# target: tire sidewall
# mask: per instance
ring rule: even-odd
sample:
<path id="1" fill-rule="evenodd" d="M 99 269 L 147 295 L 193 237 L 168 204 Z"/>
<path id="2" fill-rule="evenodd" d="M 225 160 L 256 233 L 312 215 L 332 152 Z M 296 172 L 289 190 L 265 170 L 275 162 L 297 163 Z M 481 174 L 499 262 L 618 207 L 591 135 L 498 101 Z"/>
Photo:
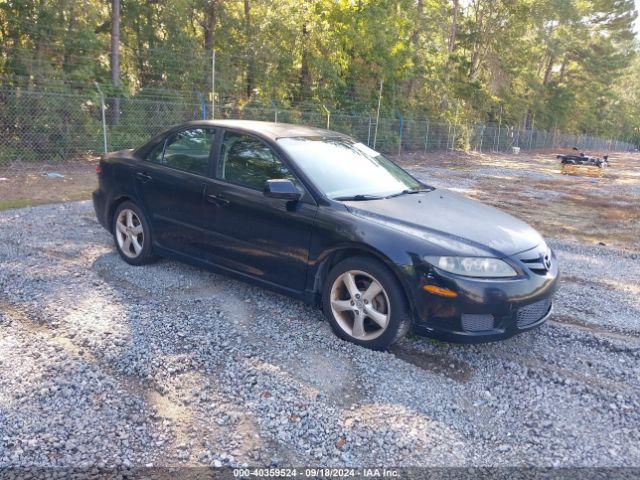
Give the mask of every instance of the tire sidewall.
<path id="1" fill-rule="evenodd" d="M 390 269 L 377 260 L 369 257 L 353 257 L 344 260 L 333 267 L 327 276 L 323 285 L 322 302 L 323 312 L 336 335 L 342 339 L 373 350 L 385 350 L 402 338 L 406 334 L 410 320 L 410 314 L 405 295 L 396 277 Z M 383 334 L 372 340 L 366 341 L 355 339 L 345 332 L 336 321 L 332 312 L 330 301 L 332 285 L 341 274 L 349 270 L 360 270 L 370 274 L 381 283 L 388 296 L 391 307 L 389 324 Z"/>
<path id="2" fill-rule="evenodd" d="M 149 262 L 153 259 L 151 231 L 150 226 L 142 210 L 137 205 L 130 201 L 125 201 L 118 205 L 114 212 L 111 222 L 112 222 L 112 233 L 115 245 L 118 252 L 123 260 L 132 265 L 142 265 Z M 141 254 L 134 258 L 129 257 L 123 253 L 118 243 L 116 233 L 116 221 L 120 213 L 125 209 L 129 209 L 135 212 L 138 217 L 139 218 L 143 228 L 143 242 Z"/>

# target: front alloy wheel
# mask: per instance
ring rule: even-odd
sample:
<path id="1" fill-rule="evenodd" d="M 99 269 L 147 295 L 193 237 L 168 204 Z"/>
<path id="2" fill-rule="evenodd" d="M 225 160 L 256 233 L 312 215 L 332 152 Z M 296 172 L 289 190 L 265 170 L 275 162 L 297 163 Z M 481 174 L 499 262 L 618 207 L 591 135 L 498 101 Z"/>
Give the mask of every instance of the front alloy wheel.
<path id="1" fill-rule="evenodd" d="M 336 321 L 345 333 L 358 340 L 372 340 L 382 335 L 388 326 L 390 306 L 388 295 L 378 280 L 368 273 L 357 270 L 350 270 L 345 272 L 334 281 L 331 291 L 331 309 Z"/>
<path id="2" fill-rule="evenodd" d="M 332 268 L 325 280 L 322 298 L 324 313 L 336 335 L 343 339 L 371 349 L 384 350 L 402 338 L 407 332 L 410 326 L 411 316 L 405 293 L 393 272 L 381 262 L 371 257 L 357 256 L 343 260 Z"/>

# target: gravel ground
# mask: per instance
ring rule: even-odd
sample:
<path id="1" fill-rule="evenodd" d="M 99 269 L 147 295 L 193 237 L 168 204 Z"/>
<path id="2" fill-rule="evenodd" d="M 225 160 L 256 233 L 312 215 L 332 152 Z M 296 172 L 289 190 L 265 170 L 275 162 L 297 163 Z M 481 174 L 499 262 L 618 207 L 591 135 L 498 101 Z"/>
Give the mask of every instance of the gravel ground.
<path id="1" fill-rule="evenodd" d="M 5 211 L 0 217 L 0 466 L 256 465 L 445 466 L 539 465 L 544 466 L 640 466 L 640 263 L 635 253 L 606 246 L 583 246 L 570 240 L 550 240 L 560 259 L 564 278 L 552 320 L 537 330 L 500 343 L 471 346 L 452 345 L 411 337 L 388 353 L 369 351 L 336 339 L 317 310 L 280 295 L 165 259 L 146 267 L 130 267 L 118 257 L 109 235 L 97 224 L 89 201 Z"/>

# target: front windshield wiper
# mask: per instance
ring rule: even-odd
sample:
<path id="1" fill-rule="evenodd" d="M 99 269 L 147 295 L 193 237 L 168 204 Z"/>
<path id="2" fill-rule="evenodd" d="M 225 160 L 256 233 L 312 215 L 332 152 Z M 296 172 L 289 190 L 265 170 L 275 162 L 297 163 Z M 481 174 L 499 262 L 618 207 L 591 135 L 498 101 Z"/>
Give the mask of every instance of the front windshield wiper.
<path id="1" fill-rule="evenodd" d="M 386 198 L 384 197 L 375 195 L 363 194 L 356 194 L 358 195 L 345 196 L 335 197 L 334 200 L 341 201 L 357 201 L 376 200 Z"/>
<path id="2" fill-rule="evenodd" d="M 434 190 L 434 188 L 430 188 L 410 189 L 406 189 L 396 193 L 387 196 L 384 198 L 390 198 L 399 196 L 407 194 L 412 194 L 419 193 L 430 192 Z"/>

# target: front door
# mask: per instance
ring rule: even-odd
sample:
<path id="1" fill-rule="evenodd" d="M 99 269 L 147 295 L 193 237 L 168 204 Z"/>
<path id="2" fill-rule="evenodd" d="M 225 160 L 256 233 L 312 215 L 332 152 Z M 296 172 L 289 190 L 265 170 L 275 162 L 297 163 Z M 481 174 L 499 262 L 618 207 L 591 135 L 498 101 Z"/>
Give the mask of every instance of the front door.
<path id="1" fill-rule="evenodd" d="M 286 165 L 265 142 L 255 137 L 227 130 L 224 134 L 214 179 L 207 184 L 203 214 L 204 226 L 207 231 L 207 258 L 213 262 L 294 291 L 303 291 L 305 285 L 310 235 L 317 208 L 314 201 L 307 195 L 297 202 L 293 203 L 282 200 L 265 197 L 263 191 L 267 180 L 289 178 L 303 191 L 303 186 Z"/>
<path id="2" fill-rule="evenodd" d="M 202 203 L 206 180 L 211 170 L 211 154 L 215 131 L 211 128 L 198 127 L 186 129 L 170 135 L 165 141 L 154 149 L 136 171 L 136 182 L 138 193 L 142 200 L 145 211 L 151 216 L 152 234 L 156 243 L 163 247 L 193 256 L 202 255 Z"/>

